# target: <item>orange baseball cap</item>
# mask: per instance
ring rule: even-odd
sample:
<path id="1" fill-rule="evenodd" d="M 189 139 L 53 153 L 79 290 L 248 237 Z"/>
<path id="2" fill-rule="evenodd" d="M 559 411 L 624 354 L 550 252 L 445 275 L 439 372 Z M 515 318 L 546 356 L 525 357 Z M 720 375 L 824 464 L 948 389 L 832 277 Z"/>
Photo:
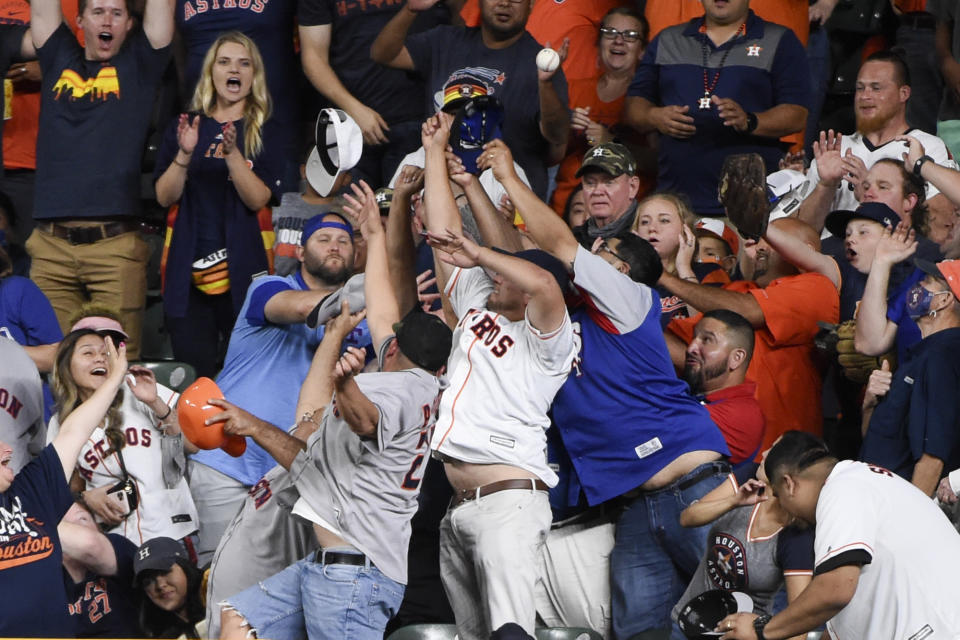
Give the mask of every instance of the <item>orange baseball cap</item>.
<path id="1" fill-rule="evenodd" d="M 204 421 L 224 411 L 220 407 L 207 403 L 211 398 L 224 399 L 223 393 L 212 379 L 205 377 L 200 377 L 190 387 L 181 394 L 177 410 L 180 427 L 189 441 L 201 449 L 209 449 L 221 448 L 232 456 L 239 457 L 246 451 L 246 441 L 244 437 L 224 433 L 222 421 L 207 425 Z"/>

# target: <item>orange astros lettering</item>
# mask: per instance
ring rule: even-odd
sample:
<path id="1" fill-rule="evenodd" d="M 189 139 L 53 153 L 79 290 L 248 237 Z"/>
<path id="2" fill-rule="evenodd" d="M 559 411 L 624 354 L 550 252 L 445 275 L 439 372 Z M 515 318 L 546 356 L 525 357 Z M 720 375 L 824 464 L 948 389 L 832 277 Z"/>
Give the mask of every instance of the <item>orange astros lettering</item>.
<path id="1" fill-rule="evenodd" d="M 106 100 L 108 96 L 113 95 L 120 99 L 120 90 L 116 68 L 112 66 L 106 66 L 101 69 L 95 78 L 82 79 L 77 73 L 69 69 L 63 71 L 53 88 L 56 99 L 66 98 L 76 100 L 89 96 L 93 100 Z"/>

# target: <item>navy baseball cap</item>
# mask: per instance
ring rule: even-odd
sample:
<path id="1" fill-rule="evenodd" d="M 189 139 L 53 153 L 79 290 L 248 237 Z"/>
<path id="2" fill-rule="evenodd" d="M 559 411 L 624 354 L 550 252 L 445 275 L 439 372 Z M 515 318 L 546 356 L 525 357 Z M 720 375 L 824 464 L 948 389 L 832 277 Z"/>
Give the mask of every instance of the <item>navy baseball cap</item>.
<path id="1" fill-rule="evenodd" d="M 151 570 L 164 572 L 169 571 L 178 560 L 189 561 L 186 551 L 180 543 L 168 537 L 157 537 L 143 543 L 135 553 L 134 562 L 134 586 L 140 586 L 142 572 Z"/>
<path id="2" fill-rule="evenodd" d="M 901 217 L 887 205 L 880 202 L 863 202 L 854 211 L 846 210 L 837 210 L 830 213 L 826 218 L 825 225 L 829 232 L 840 239 L 844 238 L 847 224 L 854 219 L 864 219 L 877 222 L 884 226 L 895 227 L 901 222 Z"/>
<path id="3" fill-rule="evenodd" d="M 545 251 L 538 249 L 531 249 L 514 252 L 507 251 L 497 247 L 493 247 L 493 250 L 506 255 L 510 255 L 530 262 L 547 271 L 552 275 L 560 288 L 562 293 L 566 294 L 570 284 L 570 278 L 566 268 L 561 261 Z"/>
<path id="4" fill-rule="evenodd" d="M 354 231 L 352 226 L 348 220 L 340 214 L 332 211 L 329 211 L 324 213 L 315 215 L 306 221 L 302 228 L 300 242 L 300 246 L 305 246 L 310 236 L 315 232 L 322 228 L 338 228 L 348 233 L 352 240 L 354 236 Z M 328 216 L 334 216 L 340 219 L 340 221 L 330 220 L 323 220 Z"/>
<path id="5" fill-rule="evenodd" d="M 741 612 L 749 613 L 753 611 L 753 602 L 749 595 L 741 592 L 734 592 L 721 589 L 714 589 L 702 593 L 689 600 L 682 608 L 678 616 L 678 625 L 685 636 L 692 640 L 704 640 L 718 637 L 715 629 L 719 622 L 729 615 Z"/>
<path id="6" fill-rule="evenodd" d="M 446 363 L 452 347 L 452 331 L 441 319 L 434 315 L 415 308 L 399 322 L 394 324 L 393 328 L 400 351 L 413 363 L 424 369 L 432 372 L 436 371 Z"/>

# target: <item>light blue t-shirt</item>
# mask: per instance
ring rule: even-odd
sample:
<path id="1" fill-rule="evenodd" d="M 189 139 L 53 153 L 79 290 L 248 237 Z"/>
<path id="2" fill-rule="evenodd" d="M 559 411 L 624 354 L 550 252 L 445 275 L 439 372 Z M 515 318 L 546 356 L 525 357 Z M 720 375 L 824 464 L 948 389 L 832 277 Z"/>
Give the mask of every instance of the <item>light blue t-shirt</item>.
<path id="1" fill-rule="evenodd" d="M 309 289 L 298 271 L 288 276 L 267 276 L 256 279 L 251 285 L 231 335 L 224 366 L 216 381 L 227 400 L 265 421 L 284 429 L 293 425 L 296 419 L 295 411 L 300 389 L 309 369 L 315 351 L 323 336 L 324 325 L 312 330 L 302 323 L 285 325 L 271 323 L 265 317 L 265 305 L 275 295 L 283 291 Z M 254 485 L 277 462 L 248 436 L 246 453 L 236 459 L 221 449 L 202 450 L 192 456 L 193 460 L 206 465 L 247 485 Z M 372 350 L 370 333 L 365 320 L 344 340 L 344 345 L 364 348 L 371 358 Z"/>

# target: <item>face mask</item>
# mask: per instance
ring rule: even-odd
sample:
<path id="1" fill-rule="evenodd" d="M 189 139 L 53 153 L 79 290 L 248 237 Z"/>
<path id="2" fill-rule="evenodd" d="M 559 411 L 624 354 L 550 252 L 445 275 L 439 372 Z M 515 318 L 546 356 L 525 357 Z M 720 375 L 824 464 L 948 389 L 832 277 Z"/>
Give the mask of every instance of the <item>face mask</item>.
<path id="1" fill-rule="evenodd" d="M 947 293 L 950 291 L 944 290 L 932 292 L 924 288 L 920 283 L 916 283 L 907 293 L 906 305 L 908 313 L 912 320 L 916 320 L 929 314 L 932 301 L 935 296 L 941 293 Z"/>

